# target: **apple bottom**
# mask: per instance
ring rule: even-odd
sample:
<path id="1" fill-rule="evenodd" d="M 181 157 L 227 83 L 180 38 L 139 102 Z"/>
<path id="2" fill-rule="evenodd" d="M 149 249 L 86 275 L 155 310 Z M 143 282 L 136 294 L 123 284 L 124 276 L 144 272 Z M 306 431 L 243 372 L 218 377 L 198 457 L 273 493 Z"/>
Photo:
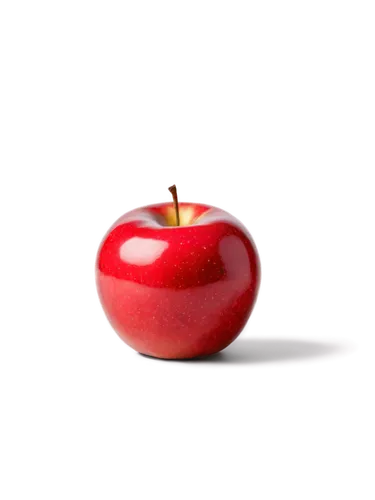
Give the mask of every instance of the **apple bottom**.
<path id="1" fill-rule="evenodd" d="M 167 367 L 176 368 L 246 368 L 303 367 L 311 365 L 323 368 L 326 363 L 349 356 L 358 350 L 358 344 L 346 339 L 295 337 L 250 337 L 242 336 L 222 353 L 213 357 L 196 358 L 191 360 L 182 359 L 176 360 L 162 360 L 139 354 L 139 358 L 155 362 L 154 367 L 161 368 Z"/>
<path id="2" fill-rule="evenodd" d="M 98 291 L 107 317 L 120 338 L 136 351 L 149 356 L 166 359 L 185 359 L 210 355 L 219 352 L 230 344 L 240 333 L 250 315 L 254 302 L 256 291 L 250 287 L 247 277 L 242 280 L 225 280 L 197 287 L 184 289 L 156 288 L 108 276 L 98 271 L 97 276 Z"/>

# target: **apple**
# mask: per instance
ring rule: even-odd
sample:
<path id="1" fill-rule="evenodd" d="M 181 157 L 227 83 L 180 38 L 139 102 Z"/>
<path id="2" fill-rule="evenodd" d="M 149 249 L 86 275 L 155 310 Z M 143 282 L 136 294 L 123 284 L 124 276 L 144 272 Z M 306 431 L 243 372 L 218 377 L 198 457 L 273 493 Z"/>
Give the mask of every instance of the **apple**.
<path id="1" fill-rule="evenodd" d="M 174 203 L 164 203 L 142 207 L 129 212 L 118 219 L 106 234 L 99 247 L 96 263 L 96 280 L 99 297 L 109 321 L 121 339 L 138 352 L 155 357 L 167 359 L 180 359 L 206 356 L 220 351 L 229 345 L 239 334 L 249 318 L 257 296 L 260 282 L 260 265 L 257 251 L 249 232 L 236 218 L 221 209 L 199 203 L 178 203 L 176 187 L 171 186 Z"/>

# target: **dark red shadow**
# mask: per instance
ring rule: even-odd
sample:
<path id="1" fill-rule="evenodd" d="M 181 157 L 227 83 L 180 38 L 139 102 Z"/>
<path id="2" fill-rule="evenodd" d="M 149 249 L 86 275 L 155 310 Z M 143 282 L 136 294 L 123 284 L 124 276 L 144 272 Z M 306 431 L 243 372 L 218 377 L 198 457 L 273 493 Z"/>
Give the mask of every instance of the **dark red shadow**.
<path id="1" fill-rule="evenodd" d="M 294 366 L 324 363 L 349 356 L 354 352 L 358 351 L 358 344 L 348 339 L 316 338 L 300 337 L 259 337 L 242 337 L 236 341 L 224 351 L 213 356 L 201 358 L 187 359 L 160 359 L 136 353 L 137 358 L 161 364 L 191 368 L 249 368 Z"/>

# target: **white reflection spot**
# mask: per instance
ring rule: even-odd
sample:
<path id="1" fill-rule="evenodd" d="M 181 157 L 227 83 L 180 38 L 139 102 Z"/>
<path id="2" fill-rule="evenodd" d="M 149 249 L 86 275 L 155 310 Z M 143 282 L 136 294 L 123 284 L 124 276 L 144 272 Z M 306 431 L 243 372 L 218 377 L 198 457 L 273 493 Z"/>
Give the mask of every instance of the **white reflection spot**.
<path id="1" fill-rule="evenodd" d="M 120 256 L 122 260 L 130 264 L 139 265 L 147 265 L 151 264 L 157 260 L 168 246 L 168 243 L 164 241 L 146 238 L 133 237 L 122 244 L 120 248 Z"/>

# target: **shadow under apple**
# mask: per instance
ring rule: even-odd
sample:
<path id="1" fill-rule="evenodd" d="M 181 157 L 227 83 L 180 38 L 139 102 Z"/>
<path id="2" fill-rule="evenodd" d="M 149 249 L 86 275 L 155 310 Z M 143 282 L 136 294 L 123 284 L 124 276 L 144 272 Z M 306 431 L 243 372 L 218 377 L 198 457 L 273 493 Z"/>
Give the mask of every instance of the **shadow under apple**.
<path id="1" fill-rule="evenodd" d="M 344 346 L 338 344 L 318 341 L 286 339 L 262 339 L 242 338 L 240 337 L 224 350 L 212 356 L 187 360 L 163 360 L 168 361 L 188 363 L 204 363 L 227 364 L 253 364 L 279 362 L 299 361 L 337 354 L 345 350 Z"/>

